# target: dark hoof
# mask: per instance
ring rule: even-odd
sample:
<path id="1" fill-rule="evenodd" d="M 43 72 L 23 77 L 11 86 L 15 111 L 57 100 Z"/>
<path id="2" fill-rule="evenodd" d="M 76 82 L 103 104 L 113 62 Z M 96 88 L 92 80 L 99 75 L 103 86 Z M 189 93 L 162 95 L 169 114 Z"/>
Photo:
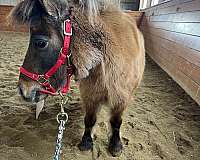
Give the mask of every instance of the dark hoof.
<path id="1" fill-rule="evenodd" d="M 80 144 L 78 146 L 81 151 L 87 151 L 91 150 L 93 146 L 93 142 L 91 137 L 84 137 L 84 135 Z"/>
<path id="2" fill-rule="evenodd" d="M 119 157 L 121 155 L 123 147 L 121 141 L 115 142 L 117 141 L 113 142 L 110 142 L 109 147 L 109 151 L 113 157 Z"/>

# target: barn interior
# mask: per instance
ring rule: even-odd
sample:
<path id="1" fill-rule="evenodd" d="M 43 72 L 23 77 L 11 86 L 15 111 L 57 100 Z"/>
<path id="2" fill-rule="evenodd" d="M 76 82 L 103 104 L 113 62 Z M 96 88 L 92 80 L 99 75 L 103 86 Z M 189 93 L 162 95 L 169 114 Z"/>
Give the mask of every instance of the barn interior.
<path id="1" fill-rule="evenodd" d="M 144 77 L 141 85 L 134 94 L 134 100 L 128 108 L 123 117 L 124 121 L 122 128 L 122 137 L 124 148 L 122 156 L 114 158 L 110 156 L 107 150 L 108 137 L 107 110 L 104 106 L 99 114 L 95 134 L 94 132 L 95 145 L 92 152 L 87 153 L 83 153 L 78 150 L 77 145 L 79 143 L 84 128 L 83 121 L 83 113 L 81 109 L 79 94 L 75 84 L 72 84 L 72 88 L 77 91 L 73 93 L 73 98 L 66 107 L 69 117 L 64 135 L 62 159 L 71 159 L 86 160 L 91 159 L 110 160 L 114 159 L 125 160 L 199 160 L 200 154 L 200 110 L 199 106 L 200 102 L 200 8 L 200 0 L 121 0 L 121 6 L 137 23 L 144 36 L 146 53 L 146 67 Z M 0 160 L 45 160 L 52 159 L 54 151 L 57 128 L 56 115 L 59 111 L 57 98 L 50 98 L 46 101 L 45 108 L 42 112 L 38 120 L 35 120 L 35 106 L 24 102 L 19 98 L 16 87 L 19 73 L 18 68 L 21 66 L 29 40 L 28 30 L 26 26 L 15 27 L 7 25 L 6 18 L 11 10 L 20 0 L 0 0 L 0 98 Z"/>

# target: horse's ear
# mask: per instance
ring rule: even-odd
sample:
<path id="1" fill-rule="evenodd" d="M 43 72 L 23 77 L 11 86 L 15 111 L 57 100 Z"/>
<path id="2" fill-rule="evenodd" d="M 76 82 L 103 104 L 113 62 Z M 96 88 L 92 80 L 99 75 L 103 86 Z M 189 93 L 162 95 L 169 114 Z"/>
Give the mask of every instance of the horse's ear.
<path id="1" fill-rule="evenodd" d="M 68 5 L 67 0 L 39 0 L 41 4 L 49 15 L 50 15 L 57 18 L 60 18 L 64 15 L 62 14 L 66 14 Z"/>
<path id="2" fill-rule="evenodd" d="M 26 1 L 22 1 L 19 3 L 12 9 L 7 18 L 8 23 L 11 24 L 23 24 L 29 21 L 30 20 L 32 11 L 35 5 L 35 1 L 29 0 L 24 0 Z"/>

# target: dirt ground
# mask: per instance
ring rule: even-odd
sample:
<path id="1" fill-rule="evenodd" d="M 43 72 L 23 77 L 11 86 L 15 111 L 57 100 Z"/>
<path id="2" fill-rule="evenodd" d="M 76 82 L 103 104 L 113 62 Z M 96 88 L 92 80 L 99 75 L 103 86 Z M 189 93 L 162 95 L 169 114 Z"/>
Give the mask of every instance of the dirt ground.
<path id="1" fill-rule="evenodd" d="M 98 118 L 94 135 L 95 144 L 92 152 L 80 152 L 77 147 L 84 129 L 83 120 L 83 113 L 81 109 L 81 103 L 78 94 L 74 93 L 74 98 L 69 104 L 65 106 L 69 115 L 69 119 L 64 134 L 64 138 L 62 160 L 90 160 L 94 159 L 103 160 L 192 160 L 200 160 L 200 108 L 173 80 L 152 61 L 148 58 L 143 82 L 134 94 L 135 99 L 125 112 L 123 119 L 123 124 L 121 130 L 121 136 L 123 141 L 124 147 L 123 153 L 120 157 L 116 158 L 111 157 L 107 151 L 108 143 L 108 129 L 107 125 L 108 115 L 106 106 L 103 106 Z M 57 123 L 55 118 L 59 110 L 56 98 L 47 98 L 45 110 L 40 115 L 39 120 L 35 120 L 35 106 L 24 102 L 18 96 L 16 87 L 18 76 L 18 69 L 23 60 L 28 41 L 28 35 L 22 33 L 0 32 L 0 125 L 0 160 L 52 160 L 54 151 L 55 141 L 57 130 Z"/>

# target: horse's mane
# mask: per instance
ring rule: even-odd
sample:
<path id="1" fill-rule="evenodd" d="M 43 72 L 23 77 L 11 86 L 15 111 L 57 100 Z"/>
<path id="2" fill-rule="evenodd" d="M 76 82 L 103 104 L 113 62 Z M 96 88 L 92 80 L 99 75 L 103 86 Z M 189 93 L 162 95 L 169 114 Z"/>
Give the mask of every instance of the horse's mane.
<path id="1" fill-rule="evenodd" d="M 45 5 L 43 4 L 47 3 L 50 8 L 51 6 L 51 10 L 57 13 L 57 17 L 59 18 L 63 15 L 58 12 L 65 12 L 67 7 L 69 7 L 68 0 L 24 0 L 19 3 L 14 8 L 8 17 L 10 21 L 10 22 L 23 24 L 29 22 L 30 22 L 33 17 L 39 17 L 43 16 L 46 12 Z M 74 3 L 78 3 L 76 5 L 79 9 L 79 10 L 83 12 L 87 15 L 89 22 L 93 23 L 97 16 L 110 5 L 119 7 L 120 5 L 120 0 L 72 0 Z"/>
<path id="2" fill-rule="evenodd" d="M 81 6 L 84 6 L 84 10 L 88 10 L 85 12 L 87 12 L 89 21 L 93 23 L 95 18 L 97 17 L 100 12 L 104 10 L 111 5 L 113 6 L 120 7 L 120 0 L 79 0 L 79 3 L 83 5 Z"/>

